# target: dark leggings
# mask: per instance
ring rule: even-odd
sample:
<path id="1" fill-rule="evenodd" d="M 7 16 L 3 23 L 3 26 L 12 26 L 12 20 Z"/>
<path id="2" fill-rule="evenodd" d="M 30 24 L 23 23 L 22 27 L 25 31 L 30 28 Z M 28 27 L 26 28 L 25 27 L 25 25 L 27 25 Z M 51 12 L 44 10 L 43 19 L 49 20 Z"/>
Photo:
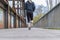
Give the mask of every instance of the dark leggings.
<path id="1" fill-rule="evenodd" d="M 28 22 L 32 21 L 33 19 L 33 13 L 27 12 L 27 16 Z"/>

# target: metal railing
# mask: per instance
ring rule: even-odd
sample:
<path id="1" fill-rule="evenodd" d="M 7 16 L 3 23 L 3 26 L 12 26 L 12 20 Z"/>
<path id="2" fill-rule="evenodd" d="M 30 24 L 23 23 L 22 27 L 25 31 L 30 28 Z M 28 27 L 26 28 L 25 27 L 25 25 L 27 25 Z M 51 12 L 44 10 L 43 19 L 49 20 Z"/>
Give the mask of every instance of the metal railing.
<path id="1" fill-rule="evenodd" d="M 46 28 L 60 28 L 60 3 L 57 5 L 48 12 L 46 13 L 48 14 L 46 14 L 34 25 L 35 27 Z"/>
<path id="2" fill-rule="evenodd" d="M 19 13 L 16 13 L 15 9 L 10 7 L 7 1 L 6 3 L 4 0 L 0 0 L 0 8 L 3 9 L 3 17 L 2 15 L 3 19 L 3 23 L 2 21 L 3 24 L 0 24 L 3 26 L 0 26 L 2 28 L 25 28 L 26 27 L 26 23 L 24 17 L 25 16 L 21 16 L 17 14 Z M 21 26 L 20 24 L 21 22 Z"/>

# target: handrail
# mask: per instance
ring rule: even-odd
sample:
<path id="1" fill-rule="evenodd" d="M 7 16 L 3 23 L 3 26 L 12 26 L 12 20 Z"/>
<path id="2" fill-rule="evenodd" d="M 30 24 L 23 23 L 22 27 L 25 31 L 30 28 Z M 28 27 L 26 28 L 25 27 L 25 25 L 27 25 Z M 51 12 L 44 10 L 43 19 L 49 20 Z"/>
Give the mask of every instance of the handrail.
<path id="1" fill-rule="evenodd" d="M 26 25 L 25 21 L 23 16 L 18 15 L 18 13 L 16 13 L 16 11 L 12 8 L 9 6 L 8 2 L 3 1 L 5 0 L 0 0 L 0 1 L 3 5 L 7 6 L 8 12 L 9 10 L 13 11 L 14 14 L 18 17 L 19 17 L 22 22 Z"/>
<path id="2" fill-rule="evenodd" d="M 55 7 L 50 10 L 43 16 L 37 21 L 34 25 L 37 23 L 47 15 L 50 14 L 51 10 L 52 11 L 60 5 L 60 3 L 58 3 Z"/>

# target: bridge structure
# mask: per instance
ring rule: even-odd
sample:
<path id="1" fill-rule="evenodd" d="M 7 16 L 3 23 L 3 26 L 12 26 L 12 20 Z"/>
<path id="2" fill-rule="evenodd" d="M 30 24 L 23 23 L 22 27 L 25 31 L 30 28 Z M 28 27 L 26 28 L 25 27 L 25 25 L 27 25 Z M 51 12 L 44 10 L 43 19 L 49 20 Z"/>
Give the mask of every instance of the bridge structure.
<path id="1" fill-rule="evenodd" d="M 25 0 L 0 0 L 0 40 L 60 40 L 60 30 L 44 29 L 45 28 L 60 28 L 60 3 L 58 4 L 48 12 L 36 22 L 33 26 L 31 30 L 28 30 L 26 22 L 26 19 L 24 18 L 25 16 L 24 3 Z M 9 2 L 10 2 L 10 3 L 9 4 Z M 11 5 L 10 6 L 10 4 L 11 4 Z"/>
<path id="2" fill-rule="evenodd" d="M 25 13 L 24 6 L 25 0 L 0 0 L 0 29 L 7 28 L 27 28 L 26 20 L 25 17 Z M 37 21 L 33 27 L 40 28 L 60 28 L 60 3 L 58 4 L 44 15 L 44 16 L 39 19 L 39 21 Z"/>

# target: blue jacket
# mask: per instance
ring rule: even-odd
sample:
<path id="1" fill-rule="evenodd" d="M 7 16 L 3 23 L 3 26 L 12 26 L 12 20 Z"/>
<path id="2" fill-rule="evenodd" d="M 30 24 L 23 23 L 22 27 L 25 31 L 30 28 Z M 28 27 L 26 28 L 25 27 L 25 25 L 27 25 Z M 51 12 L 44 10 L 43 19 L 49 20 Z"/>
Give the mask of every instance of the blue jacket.
<path id="1" fill-rule="evenodd" d="M 35 8 L 35 6 L 34 2 L 30 3 L 28 0 L 25 4 L 25 10 L 27 10 L 27 12 L 34 12 Z"/>

